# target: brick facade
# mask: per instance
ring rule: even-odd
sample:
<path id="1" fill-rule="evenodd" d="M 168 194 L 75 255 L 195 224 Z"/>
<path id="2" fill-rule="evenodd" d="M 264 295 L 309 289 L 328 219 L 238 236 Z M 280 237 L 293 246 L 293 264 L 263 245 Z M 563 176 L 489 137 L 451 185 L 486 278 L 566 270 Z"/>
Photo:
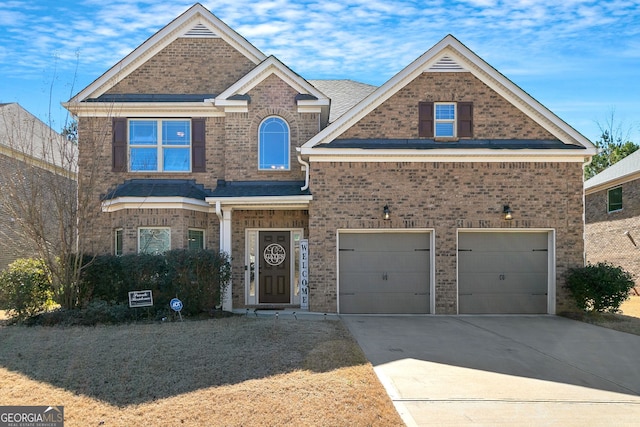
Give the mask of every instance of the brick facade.
<path id="1" fill-rule="evenodd" d="M 422 101 L 445 102 L 473 102 L 473 139 L 555 139 L 551 134 L 470 73 L 443 73 L 423 73 L 413 81 L 401 89 L 381 105 L 340 136 L 340 138 L 418 138 L 418 103 Z"/>
<path id="2" fill-rule="evenodd" d="M 245 308 L 246 230 L 302 230 L 309 241 L 310 310 L 322 312 L 337 312 L 337 230 L 342 229 L 430 229 L 435 235 L 435 284 L 435 314 L 457 313 L 457 232 L 468 229 L 553 231 L 554 239 L 557 304 L 549 310 L 561 312 L 572 307 L 561 284 L 567 269 L 584 263 L 582 168 L 582 143 L 589 149 L 589 141 L 578 139 L 571 141 L 561 122 L 546 118 L 538 122 L 522 111 L 521 102 L 530 102 L 531 111 L 543 108 L 517 92 L 505 78 L 469 67 L 467 72 L 425 72 L 397 89 L 388 98 L 356 122 L 336 120 L 333 133 L 320 134 L 323 143 L 339 139 L 418 139 L 418 102 L 471 102 L 473 106 L 473 139 L 484 145 L 487 140 L 564 140 L 566 150 L 551 152 L 543 162 L 525 158 L 520 150 L 500 149 L 486 161 L 480 161 L 474 148 L 462 149 L 452 140 L 446 161 L 429 157 L 433 151 L 412 149 L 397 154 L 402 160 L 368 162 L 363 158 L 375 152 L 375 147 L 336 156 L 334 161 L 327 161 L 323 148 L 302 146 L 323 130 L 320 111 L 325 100 L 316 98 L 317 92 L 277 61 L 264 57 L 260 68 L 220 38 L 177 38 L 110 88 L 108 94 L 220 94 L 240 80 L 245 84 L 235 101 L 248 99 L 246 106 L 189 106 L 206 118 L 206 173 L 147 173 L 113 172 L 111 166 L 111 119 L 86 113 L 79 120 L 81 168 L 80 187 L 88 190 L 95 213 L 82 224 L 80 244 L 92 253 L 112 253 L 114 228 L 124 229 L 124 252 L 136 252 L 139 226 L 171 227 L 171 247 L 186 247 L 188 228 L 205 229 L 208 248 L 229 247 L 233 270 L 231 301 L 232 308 Z M 306 174 L 297 158 L 299 146 L 309 162 L 311 201 L 301 193 L 293 197 L 224 195 L 199 210 L 138 206 L 105 213 L 99 209 L 101 195 L 133 178 L 194 180 L 209 190 L 215 190 L 219 180 L 262 182 L 304 180 Z M 290 140 L 290 170 L 258 170 L 258 130 L 263 119 L 277 115 L 288 123 Z M 224 203 L 223 230 L 231 230 L 231 236 L 223 234 L 214 203 Z M 198 4 L 188 11 L 206 20 L 209 13 Z M 507 203 L 514 211 L 513 221 L 503 220 L 502 209 Z M 152 117 L 164 107 L 159 101 L 141 116 Z M 494 90 L 485 81 L 504 86 L 507 99 Z M 388 205 L 392 212 L 390 221 L 382 221 L 382 206 Z M 459 152 L 465 162 L 451 161 Z M 299 94 L 305 104 L 300 114 Z M 349 112 L 358 111 L 359 103 Z M 471 62 L 482 60 L 469 56 Z"/>
<path id="3" fill-rule="evenodd" d="M 250 61 L 222 39 L 192 38 L 178 38 L 148 61 L 127 76 L 106 92 L 112 94 L 132 94 L 136 93 L 149 94 L 219 94 L 256 66 Z"/>
<path id="4" fill-rule="evenodd" d="M 608 188 L 589 194 L 585 195 L 585 241 L 587 261 L 594 264 L 605 261 L 620 266 L 634 275 L 636 285 L 640 287 L 640 180 L 634 180 L 622 184 L 623 204 L 623 210 L 608 213 Z M 634 246 L 630 239 L 625 233 L 629 233 L 638 247 Z"/>
<path id="5" fill-rule="evenodd" d="M 565 272 L 569 268 L 583 265 L 582 184 L 582 168 L 580 163 L 373 163 L 328 162 L 312 164 L 312 185 L 314 197 L 309 213 L 310 264 L 313 268 L 310 272 L 311 309 L 315 311 L 335 311 L 337 307 L 336 296 L 336 237 L 338 229 L 401 229 L 426 228 L 435 230 L 436 314 L 455 314 L 457 294 L 457 231 L 470 228 L 501 229 L 553 229 L 556 233 L 557 310 L 562 311 L 571 307 L 562 285 Z M 514 209 L 514 221 L 505 221 L 502 217 L 502 206 L 507 203 Z M 392 212 L 392 219 L 387 221 L 382 220 L 382 208 L 387 203 Z"/>

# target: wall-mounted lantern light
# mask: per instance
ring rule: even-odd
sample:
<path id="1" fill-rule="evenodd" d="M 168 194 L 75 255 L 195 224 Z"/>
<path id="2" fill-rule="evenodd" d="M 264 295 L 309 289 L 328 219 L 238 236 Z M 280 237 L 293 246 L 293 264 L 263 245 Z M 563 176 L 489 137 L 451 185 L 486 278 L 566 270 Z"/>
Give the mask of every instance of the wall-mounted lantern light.
<path id="1" fill-rule="evenodd" d="M 510 205 L 504 205 L 503 207 L 503 211 L 504 219 L 507 220 L 512 220 L 513 218 L 513 212 L 509 206 Z"/>
<path id="2" fill-rule="evenodd" d="M 389 220 L 390 218 L 390 211 L 388 205 L 385 205 L 383 209 L 383 216 L 384 220 Z"/>

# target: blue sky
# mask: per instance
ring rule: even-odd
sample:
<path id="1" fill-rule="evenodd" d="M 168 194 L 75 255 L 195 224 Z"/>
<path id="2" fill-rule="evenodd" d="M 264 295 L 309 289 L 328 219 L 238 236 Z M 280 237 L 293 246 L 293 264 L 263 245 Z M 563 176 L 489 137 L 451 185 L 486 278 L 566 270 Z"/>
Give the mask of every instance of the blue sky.
<path id="1" fill-rule="evenodd" d="M 267 55 L 274 55 L 306 79 L 346 78 L 376 85 L 382 84 L 449 33 L 592 141 L 600 138 L 600 128 L 611 120 L 636 143 L 640 143 L 640 0 L 446 0 L 420 1 L 398 0 L 343 0 L 335 2 L 324 0 L 220 0 L 200 2 Z M 58 131 L 65 125 L 66 111 L 59 105 L 89 84 L 157 31 L 191 6 L 191 1 L 133 0 L 3 0 L 0 4 L 0 102 L 17 102 Z"/>

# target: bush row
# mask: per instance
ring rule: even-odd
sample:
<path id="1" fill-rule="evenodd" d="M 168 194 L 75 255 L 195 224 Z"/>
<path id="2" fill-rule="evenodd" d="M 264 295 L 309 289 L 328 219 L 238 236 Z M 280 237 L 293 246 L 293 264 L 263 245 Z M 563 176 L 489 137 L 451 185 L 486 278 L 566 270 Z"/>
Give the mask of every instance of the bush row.
<path id="1" fill-rule="evenodd" d="M 162 255 L 132 254 L 121 256 L 104 255 L 84 258 L 80 283 L 76 286 L 81 310 L 59 310 L 54 314 L 47 314 L 44 323 L 62 323 L 58 317 L 62 316 L 74 323 L 84 324 L 107 323 L 135 320 L 143 317 L 148 318 L 168 317 L 174 314 L 169 307 L 170 299 L 177 297 L 183 302 L 182 316 L 191 316 L 214 313 L 221 303 L 226 286 L 230 279 L 230 261 L 227 254 L 208 250 L 191 250 L 175 249 Z M 18 260 L 0 274 L 0 306 L 11 310 L 15 317 L 22 319 L 33 316 L 51 305 L 51 279 L 40 260 Z M 129 291 L 151 290 L 153 295 L 153 307 L 129 308 Z"/>
<path id="2" fill-rule="evenodd" d="M 80 290 L 80 299 L 86 307 L 89 302 L 99 300 L 113 304 L 128 305 L 128 295 L 129 291 L 151 290 L 153 294 L 153 311 L 164 313 L 169 307 L 170 299 L 177 297 L 183 302 L 182 314 L 187 316 L 210 312 L 220 305 L 222 300 L 221 285 L 227 284 L 230 278 L 230 262 L 227 254 L 209 250 L 191 250 L 178 249 L 169 251 L 162 255 L 134 254 L 119 256 L 106 255 L 93 258 L 84 268 Z"/>

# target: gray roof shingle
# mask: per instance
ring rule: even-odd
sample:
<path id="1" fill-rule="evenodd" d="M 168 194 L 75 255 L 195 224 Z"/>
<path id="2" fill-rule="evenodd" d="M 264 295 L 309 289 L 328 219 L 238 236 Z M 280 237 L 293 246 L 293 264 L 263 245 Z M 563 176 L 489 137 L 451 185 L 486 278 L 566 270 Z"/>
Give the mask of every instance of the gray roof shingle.
<path id="1" fill-rule="evenodd" d="M 307 80 L 315 87 L 331 99 L 331 106 L 329 122 L 333 122 L 376 89 L 378 87 L 367 84 L 345 79 L 346 80 Z"/>
<path id="2" fill-rule="evenodd" d="M 238 181 L 230 182 L 219 180 L 214 190 L 208 189 L 194 180 L 176 179 L 134 179 L 126 181 L 104 195 L 101 200 L 111 200 L 120 197 L 180 197 L 200 200 L 204 200 L 208 197 L 223 198 L 246 197 L 292 196 L 311 195 L 310 190 L 300 190 L 305 185 L 304 181 Z"/>

